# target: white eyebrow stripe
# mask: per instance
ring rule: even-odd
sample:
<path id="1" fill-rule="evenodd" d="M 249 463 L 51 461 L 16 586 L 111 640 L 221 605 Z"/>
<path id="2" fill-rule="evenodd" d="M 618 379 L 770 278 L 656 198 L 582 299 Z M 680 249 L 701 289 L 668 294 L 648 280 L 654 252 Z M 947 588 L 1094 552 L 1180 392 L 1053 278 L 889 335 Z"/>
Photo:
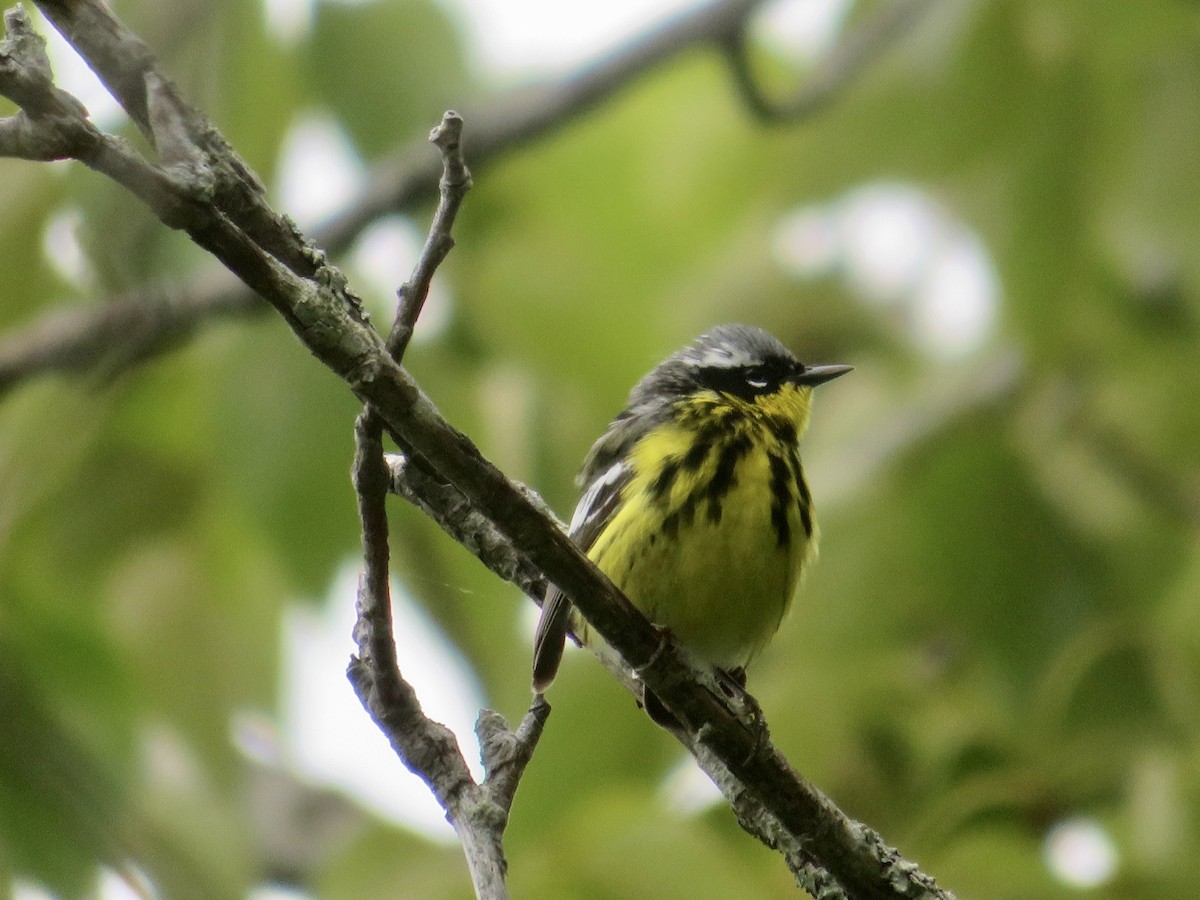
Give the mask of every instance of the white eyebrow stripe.
<path id="1" fill-rule="evenodd" d="M 739 347 L 735 352 L 726 346 L 707 348 L 700 356 L 689 356 L 687 362 L 692 366 L 698 368 L 734 368 L 753 365 L 761 363 L 761 359 L 755 354 L 747 352 Z"/>

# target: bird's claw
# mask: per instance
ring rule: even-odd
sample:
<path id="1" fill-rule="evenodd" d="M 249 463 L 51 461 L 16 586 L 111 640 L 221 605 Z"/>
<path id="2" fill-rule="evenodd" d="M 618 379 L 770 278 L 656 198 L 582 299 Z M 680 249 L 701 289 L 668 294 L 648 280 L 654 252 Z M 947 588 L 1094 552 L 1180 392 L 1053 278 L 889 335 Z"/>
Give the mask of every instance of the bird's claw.
<path id="1" fill-rule="evenodd" d="M 714 671 L 717 683 L 738 720 L 753 733 L 754 742 L 746 761 L 754 756 L 769 739 L 769 731 L 763 710 L 757 700 L 746 691 L 746 674 L 744 668 L 739 666 L 729 670 L 717 667 Z"/>

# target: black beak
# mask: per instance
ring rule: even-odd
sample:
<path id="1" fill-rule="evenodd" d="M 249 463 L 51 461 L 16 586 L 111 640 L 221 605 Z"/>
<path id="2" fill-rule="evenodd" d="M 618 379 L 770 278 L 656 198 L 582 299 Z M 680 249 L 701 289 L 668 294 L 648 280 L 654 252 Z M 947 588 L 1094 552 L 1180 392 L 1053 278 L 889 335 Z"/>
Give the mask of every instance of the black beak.
<path id="1" fill-rule="evenodd" d="M 819 366 L 805 366 L 798 364 L 796 370 L 791 379 L 794 383 L 809 386 L 815 386 L 829 381 L 853 370 L 853 366 L 840 364 Z"/>

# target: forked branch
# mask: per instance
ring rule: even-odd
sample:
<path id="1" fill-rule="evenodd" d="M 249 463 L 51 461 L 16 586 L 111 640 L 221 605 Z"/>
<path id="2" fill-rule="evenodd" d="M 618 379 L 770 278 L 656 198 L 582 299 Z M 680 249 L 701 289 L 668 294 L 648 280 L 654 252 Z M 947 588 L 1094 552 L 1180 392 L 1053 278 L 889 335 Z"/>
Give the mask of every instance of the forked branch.
<path id="1" fill-rule="evenodd" d="M 29 22 L 18 9 L 7 16 L 11 36 L 0 49 L 0 90 L 18 100 L 35 143 L 58 133 L 56 151 L 79 160 L 135 192 L 168 227 L 181 229 L 273 307 L 308 349 L 348 386 L 404 450 L 439 483 L 449 485 L 532 567 L 561 588 L 619 657 L 608 660 L 626 678 L 634 670 L 689 728 L 677 735 L 727 795 L 744 825 L 783 854 L 795 873 L 824 897 L 884 898 L 949 896 L 865 827 L 847 818 L 822 794 L 796 774 L 759 730 L 747 728 L 710 673 L 694 670 L 669 646 L 664 653 L 659 635 L 524 491 L 499 472 L 464 435 L 446 422 L 370 326 L 341 274 L 265 201 L 247 167 L 200 113 L 184 105 L 151 56 L 138 55 L 121 71 L 122 59 L 105 53 L 106 39 L 91 32 L 125 33 L 100 0 L 44 1 L 46 13 L 111 85 L 142 79 L 146 120 L 164 160 L 149 162 L 125 143 L 96 129 L 78 105 L 63 99 L 46 79 L 38 80 L 39 48 L 23 38 Z M 360 421 L 355 470 L 368 566 L 360 602 L 360 669 L 351 673 L 407 762 L 425 774 L 445 804 L 459 804 L 456 822 L 504 819 L 518 772 L 544 720 L 545 708 L 535 704 L 514 734 L 486 715 L 479 730 L 496 755 L 486 762 L 495 793 L 463 780 L 463 762 L 452 735 L 429 726 L 398 675 L 388 619 L 387 554 L 383 494 L 392 481 L 376 431 Z M 486 896 L 503 896 L 503 855 L 492 845 L 500 831 L 466 828 L 460 833 Z M 121 88 L 116 94 L 139 122 L 142 92 Z"/>

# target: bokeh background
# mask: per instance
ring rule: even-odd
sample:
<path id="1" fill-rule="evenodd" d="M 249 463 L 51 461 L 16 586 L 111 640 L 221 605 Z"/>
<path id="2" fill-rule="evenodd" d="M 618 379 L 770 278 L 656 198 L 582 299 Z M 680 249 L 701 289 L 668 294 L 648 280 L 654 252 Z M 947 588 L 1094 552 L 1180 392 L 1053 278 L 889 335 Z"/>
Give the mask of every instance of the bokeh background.
<path id="1" fill-rule="evenodd" d="M 1193 898 L 1200 863 L 1200 7 L 1180 1 L 940 2 L 817 116 L 766 128 L 744 110 L 716 53 L 698 49 L 643 77 L 585 117 L 479 171 L 407 364 L 444 413 L 504 469 L 570 516 L 574 468 L 634 383 L 655 362 L 716 322 L 745 321 L 768 327 L 808 362 L 852 362 L 855 374 L 820 390 L 804 456 L 823 525 L 823 551 L 790 618 L 749 679 L 778 743 L 801 772 L 965 898 Z M 0 396 L 0 897 L 465 898 L 471 889 L 449 826 L 364 716 L 346 680 L 358 540 L 348 474 L 356 403 L 272 315 L 207 323 L 181 345 L 134 366 L 22 380 Z M 308 229 L 336 212 L 363 183 L 371 163 L 424 134 L 450 106 L 470 113 L 523 86 L 551 83 L 670 12 L 666 5 L 404 1 L 119 3 L 114 5 L 263 177 L 277 205 Z M 517 797 L 507 838 L 512 893 L 524 898 L 796 897 L 781 860 L 743 834 L 683 753 L 585 653 L 572 653 L 551 697 L 556 711 Z M 0 162 L 0 339 L 10 339 L 54 309 L 85 307 L 145 284 L 188 282 L 209 262 L 117 188 L 77 165 Z M 527 705 L 533 605 L 399 502 L 392 517 L 401 668 L 474 758 L 471 719 L 484 703 L 516 719 Z M 755 16 L 754 62 L 775 90 L 793 90 L 879 5 L 838 0 L 780 0 Z M 429 211 L 376 220 L 338 260 L 381 322 L 412 263 Z M 56 71 L 108 128 L 131 131 L 59 46 Z"/>

